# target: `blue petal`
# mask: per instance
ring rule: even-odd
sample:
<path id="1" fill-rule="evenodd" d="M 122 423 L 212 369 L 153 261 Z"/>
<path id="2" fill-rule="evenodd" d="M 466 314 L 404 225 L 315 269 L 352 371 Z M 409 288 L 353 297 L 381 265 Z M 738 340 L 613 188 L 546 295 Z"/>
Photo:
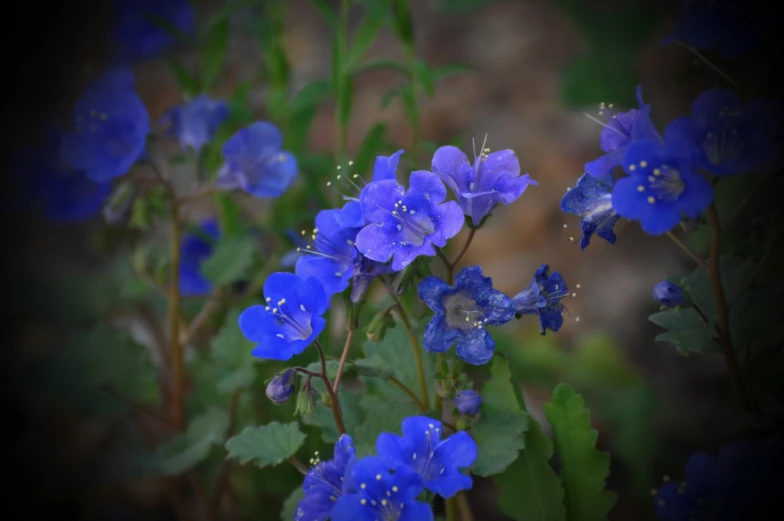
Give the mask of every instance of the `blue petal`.
<path id="1" fill-rule="evenodd" d="M 428 325 L 424 334 L 424 348 L 429 352 L 444 352 L 448 350 L 459 335 L 457 330 L 446 325 L 444 314 L 436 314 Z"/>
<path id="2" fill-rule="evenodd" d="M 452 146 L 442 146 L 436 150 L 432 160 L 432 171 L 447 184 L 457 197 L 461 192 L 467 191 L 469 186 L 473 179 L 474 171 L 467 157 L 459 148 Z"/>
<path id="3" fill-rule="evenodd" d="M 281 150 L 283 137 L 276 126 L 271 123 L 263 121 L 259 121 L 251 124 L 247 127 L 238 131 L 223 145 L 223 155 L 236 161 L 245 162 L 245 160 L 252 161 L 254 158 L 274 154 Z"/>
<path id="4" fill-rule="evenodd" d="M 376 444 L 376 452 L 387 468 L 394 470 L 401 465 L 411 465 L 411 458 L 414 448 L 408 441 L 401 437 L 391 433 L 383 432 L 377 437 Z"/>
<path id="5" fill-rule="evenodd" d="M 495 343 L 485 329 L 475 328 L 457 337 L 457 355 L 466 362 L 473 365 L 483 365 L 487 363 L 492 359 L 495 348 Z"/>
<path id="6" fill-rule="evenodd" d="M 392 245 L 393 241 L 383 227 L 372 223 L 367 225 L 357 234 L 356 241 L 356 248 L 361 254 L 370 259 L 380 262 L 387 262 L 398 249 L 397 245 Z"/>
<path id="7" fill-rule="evenodd" d="M 352 273 L 348 265 L 333 259 L 319 256 L 304 254 L 297 261 L 295 267 L 295 274 L 303 278 L 315 278 L 321 283 L 326 294 L 330 296 L 343 291 L 348 287 Z"/>
<path id="8" fill-rule="evenodd" d="M 545 307 L 540 310 L 540 334 L 544 335 L 546 329 L 550 329 L 555 332 L 557 332 L 563 324 L 563 306 L 559 304 Z"/>
<path id="9" fill-rule="evenodd" d="M 614 209 L 619 215 L 628 219 L 637 220 L 647 219 L 650 214 L 654 211 L 653 206 L 647 200 L 648 194 L 639 191 L 638 188 L 640 181 L 634 176 L 628 176 L 617 181 L 613 189 L 611 202 Z"/>
<path id="10" fill-rule="evenodd" d="M 432 509 L 428 504 L 420 502 L 412 502 L 407 504 L 397 521 L 433 521 L 434 517 Z"/>
<path id="11" fill-rule="evenodd" d="M 366 224 L 361 203 L 354 201 L 348 201 L 336 215 L 336 220 L 341 227 L 348 228 L 361 228 Z"/>
<path id="12" fill-rule="evenodd" d="M 605 176 L 608 172 L 612 172 L 615 167 L 621 165 L 625 149 L 621 148 L 622 149 L 617 149 L 596 159 L 595 160 L 585 164 L 584 169 L 586 173 L 595 177 Z"/>
<path id="13" fill-rule="evenodd" d="M 269 275 L 266 279 L 263 288 L 263 293 L 265 298 L 269 298 L 272 302 L 276 302 L 289 296 L 292 288 L 300 283 L 301 279 L 295 274 L 284 272 L 277 272 Z"/>
<path id="14" fill-rule="evenodd" d="M 682 193 L 677 202 L 677 208 L 686 215 L 689 219 L 695 219 L 706 210 L 713 200 L 713 189 L 709 182 L 703 177 L 697 174 L 690 174 L 682 170 L 681 173 L 681 179 L 685 185 Z"/>
<path id="15" fill-rule="evenodd" d="M 568 190 L 561 200 L 560 207 L 563 211 L 580 216 L 585 215 L 589 210 L 590 203 L 598 197 L 608 193 L 611 189 L 614 182 L 614 177 L 612 172 L 608 172 L 601 176 L 595 177 L 585 173 L 577 181 L 575 188 Z"/>
<path id="16" fill-rule="evenodd" d="M 332 511 L 332 521 L 378 521 L 379 518 L 377 509 L 368 507 L 366 499 L 364 504 L 362 503 L 363 497 L 359 494 L 348 494 L 340 497 L 336 503 Z M 308 518 L 304 517 L 301 518 L 295 517 L 295 521 L 312 521 Z"/>
<path id="17" fill-rule="evenodd" d="M 372 182 L 384 180 L 396 180 L 395 174 L 399 161 L 400 156 L 405 152 L 401 149 L 390 156 L 378 156 L 375 161 Z"/>
<path id="18" fill-rule="evenodd" d="M 442 442 L 436 449 L 433 457 L 436 461 L 443 462 L 443 466 L 450 466 L 458 468 L 466 468 L 471 466 L 475 461 L 477 457 L 477 444 L 467 432 L 461 431 L 451 436 Z"/>
<path id="19" fill-rule="evenodd" d="M 363 190 L 363 210 L 365 218 L 369 221 L 377 223 L 388 221 L 391 217 L 391 213 L 394 209 L 394 204 L 404 197 L 404 188 L 391 179 L 369 183 Z"/>
<path id="20" fill-rule="evenodd" d="M 448 201 L 445 203 L 441 204 L 434 208 L 431 214 L 436 225 L 435 233 L 429 238 L 435 246 L 441 247 L 445 246 L 447 241 L 457 235 L 461 230 L 465 223 L 464 213 L 456 201 Z M 476 225 L 479 221 L 474 221 Z"/>
<path id="21" fill-rule="evenodd" d="M 454 289 L 442 280 L 433 276 L 428 276 L 420 282 L 417 292 L 420 299 L 427 304 L 430 309 L 437 311 L 444 312 L 443 301 L 446 293 Z"/>
<path id="22" fill-rule="evenodd" d="M 441 203 L 446 197 L 446 189 L 442 181 L 434 174 L 427 171 L 422 170 L 412 172 L 409 179 L 409 193 L 418 193 L 426 196 L 429 200 L 431 205 L 436 205 Z"/>
<path id="23" fill-rule="evenodd" d="M 296 159 L 291 153 L 283 151 L 276 154 L 267 156 L 245 169 L 241 178 L 243 189 L 252 195 L 259 197 L 277 197 L 283 194 L 292 184 L 296 176 L 298 168 Z"/>

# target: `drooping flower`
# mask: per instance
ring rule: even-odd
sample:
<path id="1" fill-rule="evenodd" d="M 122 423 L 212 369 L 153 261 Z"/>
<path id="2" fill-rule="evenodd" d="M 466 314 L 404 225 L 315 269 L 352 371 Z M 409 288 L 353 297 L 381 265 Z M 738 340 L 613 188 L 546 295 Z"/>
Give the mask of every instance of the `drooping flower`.
<path id="1" fill-rule="evenodd" d="M 88 178 L 97 182 L 103 182 L 126 173 L 143 152 L 150 127 L 148 113 L 141 100 L 128 86 L 128 77 L 133 73 L 122 69 L 111 69 L 87 88 L 77 102 L 73 114 L 74 132 L 67 133 L 62 140 L 60 148 L 61 159 L 74 169 L 84 171 Z"/>
<path id="2" fill-rule="evenodd" d="M 612 105 L 600 104 L 599 114 L 606 119 L 606 124 L 600 135 L 600 146 L 606 154 L 585 165 L 585 172 L 595 177 L 602 177 L 621 165 L 624 155 L 631 144 L 637 141 L 647 139 L 662 140 L 650 119 L 651 105 L 643 103 L 642 94 L 642 87 L 638 85 L 637 90 L 638 109 L 631 109 L 627 112 L 615 113 Z"/>
<path id="3" fill-rule="evenodd" d="M 619 217 L 612 205 L 612 196 L 610 192 L 614 181 L 614 175 L 612 170 L 601 176 L 595 176 L 585 173 L 579 178 L 575 187 L 568 190 L 561 200 L 560 207 L 563 211 L 577 215 L 582 217 L 581 223 L 582 237 L 580 243 L 581 250 L 587 247 L 594 232 L 611 244 L 615 244 L 616 238 L 613 228 Z"/>
<path id="4" fill-rule="evenodd" d="M 454 287 L 433 276 L 425 278 L 418 287 L 418 295 L 435 313 L 424 334 L 424 347 L 429 352 L 446 352 L 456 341 L 458 357 L 473 365 L 483 365 L 492 358 L 495 347 L 495 343 L 485 327 L 489 325 L 497 326 L 507 323 L 515 316 L 514 302 L 506 295 L 492 288 L 492 279 L 483 275 L 480 266 L 471 266 L 463 269 L 456 277 Z"/>
<path id="5" fill-rule="evenodd" d="M 267 396 L 274 404 L 281 404 L 287 402 L 290 398 L 295 389 L 296 377 L 295 370 L 289 369 L 280 374 L 276 375 L 267 386 L 266 391 Z"/>
<path id="6" fill-rule="evenodd" d="M 543 264 L 536 271 L 532 279 L 530 286 L 513 297 L 516 315 L 519 317 L 526 314 L 538 315 L 540 323 L 540 332 L 543 336 L 548 328 L 557 333 L 563 323 L 563 315 L 564 307 L 559 300 L 569 294 L 568 288 L 560 274 L 556 272 L 548 274 L 549 268 L 548 264 Z"/>
<path id="7" fill-rule="evenodd" d="M 656 284 L 653 290 L 653 297 L 655 301 L 663 305 L 670 307 L 687 304 L 688 300 L 684 293 L 682 288 L 666 280 L 665 280 Z"/>
<path id="8" fill-rule="evenodd" d="M 215 245 L 220 237 L 220 231 L 217 221 L 210 219 L 202 222 L 198 233 L 187 234 L 182 241 L 180 256 L 179 283 L 181 296 L 201 296 L 209 294 L 212 289 L 212 283 L 203 275 L 201 266 L 204 261 L 211 256 Z"/>
<path id="9" fill-rule="evenodd" d="M 163 117 L 161 122 L 169 127 L 165 130 L 167 135 L 178 137 L 183 149 L 190 147 L 197 152 L 213 138 L 218 128 L 229 115 L 228 104 L 222 100 L 214 100 L 202 94 L 169 110 Z"/>
<path id="10" fill-rule="evenodd" d="M 302 352 L 315 341 L 326 325 L 326 321 L 322 316 L 327 309 L 328 301 L 326 294 L 320 282 L 314 278 L 304 279 L 294 274 L 279 272 L 270 275 L 266 280 L 264 286 L 264 294 L 267 306 L 255 305 L 243 311 L 239 318 L 239 326 L 245 336 L 251 341 L 258 343 L 251 354 L 260 358 L 285 361 Z"/>
<path id="11" fill-rule="evenodd" d="M 113 0 L 112 34 L 118 45 L 118 59 L 123 60 L 141 60 L 153 57 L 159 53 L 174 45 L 178 41 L 171 33 L 156 23 L 156 18 L 166 22 L 180 31 L 190 36 L 195 35 L 195 18 L 192 4 L 187 0 Z"/>
<path id="12" fill-rule="evenodd" d="M 332 512 L 331 521 L 434 521 L 431 505 L 415 500 L 423 489 L 422 480 L 419 475 L 408 467 L 402 465 L 393 471 L 387 470 L 380 458 L 371 456 L 360 460 L 353 468 L 351 476 L 356 487 L 355 493 L 345 493 L 338 500 Z M 303 518 L 296 521 L 310 521 Z"/>
<path id="13" fill-rule="evenodd" d="M 483 401 L 480 394 L 473 390 L 462 390 L 455 395 L 454 400 L 454 404 L 459 413 L 464 415 L 473 416 L 477 414 Z"/>
<path id="14" fill-rule="evenodd" d="M 530 179 L 529 174 L 520 175 L 520 168 L 518 160 L 514 152 L 508 149 L 490 153 L 488 149 L 483 149 L 472 166 L 467 157 L 461 150 L 453 146 L 443 146 L 436 151 L 432 160 L 432 169 L 452 190 L 465 216 L 472 218 L 473 227 L 477 227 L 498 203 L 508 205 L 518 199 L 529 185 L 539 185 L 536 181 Z"/>
<path id="15" fill-rule="evenodd" d="M 411 467 L 422 479 L 426 489 L 445 498 L 450 498 L 461 490 L 469 490 L 472 486 L 472 478 L 462 473 L 459 469 L 470 467 L 477 457 L 477 445 L 468 433 L 462 431 L 442 440 L 443 431 L 441 422 L 425 416 L 407 417 L 402 424 L 403 437 L 389 433 L 380 433 L 376 443 L 377 453 L 387 467 L 396 471 L 402 467 Z"/>
<path id="16" fill-rule="evenodd" d="M 256 122 L 245 128 L 240 130 L 224 144 L 223 151 L 225 162 L 218 173 L 217 186 L 226 189 L 241 189 L 258 197 L 277 197 L 284 193 L 292 184 L 297 174 L 297 165 L 296 158 L 288 152 L 282 150 L 282 136 L 276 127 L 268 122 Z"/>
<path id="17" fill-rule="evenodd" d="M 370 183 L 366 188 L 363 205 L 364 216 L 369 223 L 358 234 L 356 240 L 357 249 L 367 258 L 380 262 L 392 261 L 393 270 L 398 271 L 404 268 L 420 255 L 435 256 L 434 246 L 443 248 L 448 240 L 458 234 L 464 223 L 463 213 L 455 201 L 444 202 L 447 190 L 436 175 L 425 171 L 416 171 L 411 174 L 407 191 L 394 180 L 383 180 Z"/>
<path id="18" fill-rule="evenodd" d="M 695 173 L 692 163 L 693 147 L 684 135 L 685 128 L 677 119 L 665 130 L 665 144 L 652 140 L 641 141 L 632 145 L 624 157 L 624 169 L 629 175 L 617 181 L 612 193 L 612 205 L 620 216 L 634 220 L 639 220 L 644 231 L 652 235 L 664 234 L 678 224 L 684 216 L 689 219 L 695 219 L 711 204 L 713 197 L 712 187 L 705 178 Z"/>
<path id="19" fill-rule="evenodd" d="M 688 141 L 694 148 L 692 154 L 697 165 L 714 175 L 725 175 L 751 173 L 770 164 L 776 148 L 774 140 L 776 130 L 781 122 L 783 113 L 781 104 L 777 100 L 763 99 L 744 101 L 733 91 L 720 88 L 713 88 L 702 93 L 693 101 L 691 109 L 691 117 L 678 119 L 670 125 L 680 127 L 680 136 Z"/>
<path id="20" fill-rule="evenodd" d="M 303 485 L 305 496 L 299 503 L 293 521 L 326 521 L 330 516 L 333 521 L 337 519 L 332 512 L 336 502 L 345 494 L 350 494 L 356 492 L 351 472 L 358 461 L 351 437 L 346 434 L 342 434 L 335 446 L 332 460 L 317 463 L 308 473 L 305 477 Z"/>

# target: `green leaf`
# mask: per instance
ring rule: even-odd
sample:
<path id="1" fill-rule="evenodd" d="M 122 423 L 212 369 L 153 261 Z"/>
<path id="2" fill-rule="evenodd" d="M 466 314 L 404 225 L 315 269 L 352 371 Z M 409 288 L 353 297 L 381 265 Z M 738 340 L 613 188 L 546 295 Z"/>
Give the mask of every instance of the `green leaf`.
<path id="1" fill-rule="evenodd" d="M 435 77 L 434 72 L 424 60 L 417 60 L 413 62 L 413 69 L 415 77 L 422 87 L 427 96 L 432 98 L 435 93 Z"/>
<path id="2" fill-rule="evenodd" d="M 504 356 L 494 356 L 491 367 L 491 378 L 482 389 L 483 401 L 480 418 L 472 427 L 471 434 L 477 444 L 478 456 L 472 468 L 473 473 L 480 476 L 488 476 L 501 473 L 514 462 L 524 445 L 523 433 L 527 430 L 527 416 L 523 411 L 512 382 L 508 361 Z"/>
<path id="3" fill-rule="evenodd" d="M 610 454 L 598 451 L 595 446 L 599 434 L 591 426 L 589 409 L 585 408 L 583 398 L 571 387 L 562 383 L 555 388 L 551 402 L 544 404 L 544 411 L 553 428 L 555 447 L 562 464 L 561 479 L 563 483 L 568 521 L 605 521 L 617 498 L 615 493 L 605 490 L 610 470 Z"/>
<path id="4" fill-rule="evenodd" d="M 229 38 L 229 20 L 227 18 L 212 27 L 207 38 L 205 47 L 202 52 L 202 57 L 203 79 L 205 89 L 210 89 L 220 74 L 225 62 Z"/>
<path id="5" fill-rule="evenodd" d="M 226 285 L 244 278 L 255 261 L 257 246 L 255 238 L 251 236 L 228 236 L 221 238 L 210 257 L 203 262 L 201 266 L 204 276 L 213 283 L 217 285 Z"/>
<path id="6" fill-rule="evenodd" d="M 525 448 L 511 466 L 502 474 L 495 476 L 494 480 L 501 490 L 498 503 L 501 510 L 509 516 L 518 521 L 566 521 L 566 511 L 563 504 L 564 492 L 561 482 L 550 466 L 549 461 L 553 453 L 552 444 L 536 420 L 529 416 L 528 421 L 529 427 L 525 434 Z"/>
<path id="7" fill-rule="evenodd" d="M 202 89 L 198 78 L 186 69 L 184 65 L 179 61 L 173 58 L 168 58 L 167 60 L 171 67 L 174 73 L 181 91 L 187 96 L 190 97 L 198 95 Z"/>
<path id="8" fill-rule="evenodd" d="M 372 44 L 384 20 L 371 12 L 365 15 L 360 23 L 348 50 L 344 66 L 344 70 L 348 73 L 356 62 L 362 58 Z"/>
<path id="9" fill-rule="evenodd" d="M 417 104 L 416 95 L 409 87 L 400 91 L 401 100 L 403 103 L 403 107 L 409 122 L 412 126 L 418 126 L 419 122 L 419 114 Z"/>
<path id="10" fill-rule="evenodd" d="M 374 162 L 375 158 L 380 152 L 383 145 L 387 126 L 382 123 L 378 123 L 368 132 L 360 145 L 354 160 L 353 170 L 357 172 L 362 173 L 370 171 Z"/>
<path id="11" fill-rule="evenodd" d="M 392 14 L 393 15 L 392 22 L 394 32 L 409 52 L 413 52 L 415 39 L 413 19 L 411 13 L 407 0 L 391 0 Z"/>
<path id="12" fill-rule="evenodd" d="M 356 65 L 352 69 L 350 74 L 355 75 L 368 71 L 378 69 L 387 69 L 392 70 L 408 76 L 408 70 L 405 63 L 396 60 L 388 59 L 371 59 Z"/>
<path id="13" fill-rule="evenodd" d="M 272 422 L 264 426 L 248 426 L 242 432 L 226 441 L 225 446 L 228 453 L 227 458 L 236 460 L 243 465 L 250 462 L 259 467 L 275 466 L 294 455 L 304 442 L 306 437 L 299 429 L 298 423 L 283 424 L 276 422 Z"/>
<path id="14" fill-rule="evenodd" d="M 404 84 L 388 91 L 383 94 L 380 102 L 380 106 L 382 110 L 386 109 L 396 97 L 400 96 L 404 91 L 404 90 L 408 88 L 406 84 Z"/>
<path id="15" fill-rule="evenodd" d="M 218 208 L 218 212 L 221 234 L 222 237 L 226 236 L 243 235 L 242 210 L 239 204 L 232 198 L 231 194 L 224 192 L 220 192 L 215 195 L 215 201 Z"/>
<path id="16" fill-rule="evenodd" d="M 318 106 L 332 90 L 332 85 L 328 82 L 324 80 L 316 80 L 305 85 L 302 89 L 297 92 L 291 101 L 291 110 L 294 112 L 309 110 Z"/>
<path id="17" fill-rule="evenodd" d="M 387 366 L 385 361 L 379 357 L 374 357 L 370 359 L 363 359 L 355 360 L 352 365 L 360 376 L 377 377 L 383 379 L 387 379 L 394 376 L 395 373 L 393 369 Z"/>
<path id="18" fill-rule="evenodd" d="M 295 488 L 289 496 L 285 499 L 280 516 L 280 521 L 292 521 L 295 517 L 299 503 L 305 497 L 303 488 L 300 486 Z"/>
<path id="19" fill-rule="evenodd" d="M 249 341 L 242 332 L 239 327 L 239 318 L 241 311 L 236 309 L 227 314 L 224 325 L 212 340 L 210 353 L 212 357 L 220 367 L 234 368 L 242 366 L 251 358 L 250 353 L 254 346 L 254 342 Z"/>
<path id="20" fill-rule="evenodd" d="M 341 405 L 344 423 L 348 432 L 353 433 L 361 423 L 364 418 L 365 413 L 360 404 L 363 395 L 362 392 L 349 390 L 342 388 L 338 390 L 338 395 Z M 320 428 L 322 440 L 326 443 L 335 444 L 338 439 L 338 433 L 334 421 L 331 409 L 321 403 L 317 403 L 315 413 L 311 415 L 302 418 L 303 424 Z M 313 383 L 318 389 L 319 383 L 315 379 Z"/>
<path id="21" fill-rule="evenodd" d="M 379 407 L 380 403 L 371 402 L 369 407 L 363 402 L 363 406 L 368 412 L 363 422 L 355 429 L 353 438 L 358 457 L 365 457 L 375 452 L 376 441 L 381 432 L 386 432 L 402 435 L 402 420 L 416 413 L 415 407 L 408 401 L 389 402 L 385 400 L 385 406 Z"/>
<path id="22" fill-rule="evenodd" d="M 327 360 L 326 362 L 327 374 L 328 378 L 333 379 L 336 377 L 339 366 L 339 362 L 335 360 Z M 321 362 L 317 361 L 309 364 L 306 368 L 307 370 L 318 373 L 321 373 L 322 369 Z"/>
<path id="23" fill-rule="evenodd" d="M 327 0 L 310 0 L 320 12 L 324 18 L 329 24 L 333 28 L 337 26 L 338 22 L 337 17 L 333 9 Z"/>
<path id="24" fill-rule="evenodd" d="M 636 107 L 635 89 L 638 82 L 636 70 L 636 55 L 624 48 L 591 50 L 587 55 L 575 59 L 564 72 L 561 78 L 561 98 L 568 107 L 582 107 L 608 101 L 624 107 Z"/>
<path id="25" fill-rule="evenodd" d="M 154 474 L 172 476 L 179 475 L 192 468 L 207 458 L 213 446 L 222 443 L 228 427 L 228 412 L 213 407 L 190 422 L 184 434 L 160 446 L 144 466 L 146 471 Z"/>
<path id="26" fill-rule="evenodd" d="M 352 109 L 353 95 L 353 85 L 350 78 L 345 78 L 338 93 L 338 109 L 339 123 L 344 127 L 348 125 Z"/>
<path id="27" fill-rule="evenodd" d="M 435 80 L 443 79 L 450 76 L 457 74 L 474 70 L 474 67 L 468 64 L 451 64 L 431 70 Z"/>
<path id="28" fill-rule="evenodd" d="M 669 331 L 657 335 L 656 341 L 669 343 L 677 349 L 680 354 L 685 355 L 692 353 L 699 353 L 704 354 L 720 352 L 719 346 L 716 341 L 717 335 L 716 331 L 704 322 L 698 313 L 692 308 L 674 308 L 652 314 L 649 318 L 650 321 Z"/>

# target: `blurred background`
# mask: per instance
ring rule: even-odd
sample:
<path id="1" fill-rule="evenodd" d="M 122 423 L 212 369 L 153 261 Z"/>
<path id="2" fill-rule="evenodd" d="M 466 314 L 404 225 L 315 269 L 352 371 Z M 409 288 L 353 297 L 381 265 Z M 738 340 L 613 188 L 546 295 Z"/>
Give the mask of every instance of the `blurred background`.
<path id="1" fill-rule="evenodd" d="M 619 239 L 614 246 L 596 237 L 586 251 L 579 250 L 579 219 L 559 210 L 559 200 L 583 172 L 583 165 L 598 156 L 600 127 L 583 113 L 597 115 L 597 103 L 608 102 L 624 109 L 636 107 L 635 87 L 642 84 L 644 100 L 653 106 L 652 118 L 660 130 L 676 116 L 684 115 L 696 93 L 719 82 L 715 75 L 681 47 L 659 43 L 673 28 L 678 1 L 477 0 L 424 0 L 411 2 L 416 32 L 416 56 L 435 66 L 463 64 L 471 68 L 437 81 L 434 97 L 419 96 L 422 140 L 439 145 L 452 142 L 468 152 L 474 138 L 494 150 L 508 148 L 516 152 L 523 170 L 540 184 L 529 188 L 517 203 L 497 210 L 464 256 L 463 265 L 479 264 L 498 289 L 512 295 L 528 285 L 535 269 L 543 263 L 560 272 L 576 295 L 566 299 L 565 326 L 556 334 L 539 335 L 534 321 L 515 321 L 499 332 L 501 348 L 526 377 L 522 382 L 532 413 L 546 423 L 540 407 L 560 380 L 571 384 L 585 395 L 602 449 L 613 453 L 609 488 L 620 495 L 611 520 L 652 519 L 651 488 L 660 486 L 663 475 L 678 476 L 688 455 L 697 449 L 712 452 L 735 432 L 738 417 L 722 359 L 718 356 L 682 357 L 669 345 L 652 340 L 661 330 L 646 319 L 658 309 L 650 294 L 654 285 L 669 275 L 690 273 L 694 264 L 666 238 L 645 236 L 636 224 L 620 220 L 615 229 Z M 13 396 L 4 423 L 18 430 L 19 443 L 8 457 L 17 458 L 19 471 L 9 478 L 24 493 L 17 496 L 28 518 L 37 513 L 84 519 L 174 519 L 164 495 L 172 484 L 165 479 L 115 480 L 100 458 L 122 425 L 59 414 L 34 414 L 25 397 Z M 106 260 L 107 237 L 99 217 L 93 222 L 65 226 L 36 221 L 11 221 L 17 242 L 5 259 L 19 267 L 7 281 L 6 315 L 15 348 L 6 352 L 9 382 L 24 362 L 49 349 L 56 349 L 64 327 L 54 318 L 65 308 L 100 306 L 89 282 Z M 31 123 L 55 113 L 65 120 L 77 95 L 91 76 L 109 60 L 106 7 L 96 2 L 92 11 L 64 17 L 72 23 L 53 26 L 59 45 L 31 53 L 35 59 L 18 59 L 20 74 L 40 87 L 17 86 L 16 97 L 39 95 L 26 114 Z M 377 122 L 387 123 L 387 151 L 406 149 L 406 168 L 428 169 L 430 154 L 410 152 L 411 130 L 401 103 L 393 101 L 383 110 L 380 101 L 401 79 L 395 72 L 367 71 L 354 83 L 354 107 L 348 137 L 349 156 Z M 284 41 L 294 90 L 330 74 L 330 29 L 310 0 L 286 1 Z M 257 120 L 268 117 L 267 88 L 259 72 L 263 60 L 258 32 L 239 15 L 232 18 L 228 61 L 212 94 L 232 98 L 242 88 L 243 101 Z M 280 507 L 297 476 L 245 469 L 235 474 L 235 499 L 245 519 L 278 519 Z M 137 90 L 154 120 L 182 99 L 178 81 L 166 58 L 136 63 Z M 312 153 L 330 152 L 334 146 L 334 104 L 328 99 L 317 110 L 306 147 Z M 503 521 L 492 482 L 477 479 L 469 497 L 477 521 Z M 366 58 L 404 59 L 403 49 L 389 29 L 382 29 Z M 735 70 L 752 84 L 766 80 L 760 65 L 744 62 Z M 226 3 L 206 0 L 197 4 L 197 17 L 207 19 Z M 189 207 L 193 220 L 215 212 L 211 201 Z M 266 202 L 247 198 L 242 202 L 250 212 L 267 213 Z M 52 292 L 49 282 L 65 277 L 69 283 Z M 196 58 L 175 50 L 174 54 L 185 63 Z M 261 480 L 263 495 L 248 495 Z M 24 142 L 25 135 L 16 135 L 9 146 Z M 359 21 L 359 8 L 351 20 L 353 28 Z"/>

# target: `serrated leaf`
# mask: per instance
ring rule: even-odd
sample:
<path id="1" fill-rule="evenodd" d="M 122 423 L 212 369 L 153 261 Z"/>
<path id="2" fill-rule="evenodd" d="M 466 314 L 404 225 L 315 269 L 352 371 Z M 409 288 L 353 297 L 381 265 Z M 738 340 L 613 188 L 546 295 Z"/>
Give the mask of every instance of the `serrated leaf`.
<path id="1" fill-rule="evenodd" d="M 303 487 L 297 487 L 292 492 L 284 501 L 280 516 L 280 521 L 291 521 L 295 519 L 295 517 L 299 503 L 305 497 Z"/>
<path id="2" fill-rule="evenodd" d="M 275 466 L 294 455 L 304 442 L 306 437 L 299 429 L 299 425 L 295 422 L 286 424 L 272 422 L 264 426 L 248 426 L 239 434 L 226 441 L 225 446 L 228 453 L 227 458 L 237 460 L 241 465 L 251 462 L 259 467 Z"/>
<path id="3" fill-rule="evenodd" d="M 229 38 L 229 20 L 227 18 L 212 26 L 208 35 L 202 57 L 203 76 L 204 88 L 210 89 L 220 74 L 225 62 Z"/>
<path id="4" fill-rule="evenodd" d="M 228 427 L 229 418 L 227 412 L 213 407 L 191 421 L 184 434 L 160 446 L 152 456 L 144 465 L 144 469 L 149 473 L 172 476 L 179 475 L 192 468 L 207 458 L 212 447 L 222 443 Z"/>
<path id="5" fill-rule="evenodd" d="M 352 365 L 360 376 L 377 377 L 383 379 L 387 379 L 394 376 L 394 371 L 386 365 L 384 361 L 378 357 L 374 357 L 369 359 L 363 359 L 355 360 Z"/>
<path id="6" fill-rule="evenodd" d="M 204 276 L 213 283 L 217 285 L 226 285 L 243 279 L 254 263 L 257 244 L 253 236 L 227 236 L 220 239 L 211 256 L 203 262 L 201 266 Z"/>
<path id="7" fill-rule="evenodd" d="M 669 331 L 657 335 L 656 341 L 669 343 L 675 347 L 681 355 L 686 355 L 693 353 L 699 353 L 703 354 L 719 352 L 720 348 L 716 340 L 717 336 L 716 330 L 705 323 L 697 312 L 692 308 L 673 308 L 655 313 L 649 316 L 650 321 Z"/>
<path id="8" fill-rule="evenodd" d="M 566 511 L 563 504 L 564 492 L 561 482 L 550 466 L 549 461 L 553 453 L 552 444 L 536 420 L 529 416 L 528 421 L 529 427 L 525 434 L 525 448 L 520 455 L 504 473 L 493 477 L 501 490 L 498 504 L 502 511 L 517 521 L 566 521 Z"/>
<path id="9" fill-rule="evenodd" d="M 598 451 L 595 446 L 599 435 L 591 426 L 589 409 L 585 408 L 583 398 L 571 387 L 562 383 L 555 388 L 551 402 L 544 404 L 544 412 L 553 428 L 555 447 L 562 465 L 561 478 L 565 493 L 565 501 L 568 521 L 605 521 L 617 498 L 616 494 L 606 490 L 606 481 L 610 471 L 610 454 Z"/>

